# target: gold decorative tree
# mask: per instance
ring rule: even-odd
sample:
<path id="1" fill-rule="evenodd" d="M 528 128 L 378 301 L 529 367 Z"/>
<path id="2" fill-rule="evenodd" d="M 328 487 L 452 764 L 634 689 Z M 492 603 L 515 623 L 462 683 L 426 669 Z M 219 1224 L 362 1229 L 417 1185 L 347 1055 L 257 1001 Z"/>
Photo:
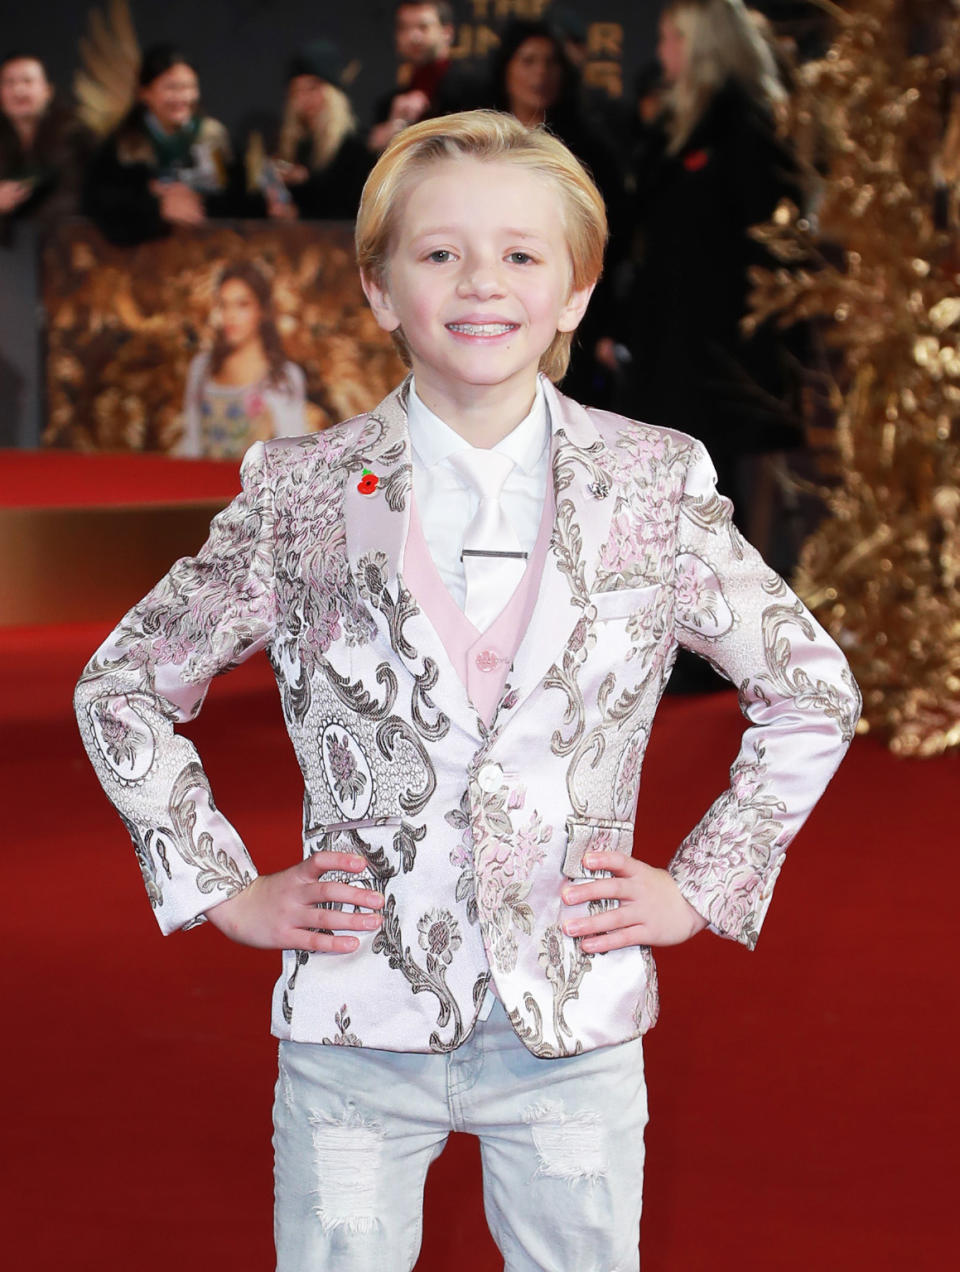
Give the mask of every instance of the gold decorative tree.
<path id="1" fill-rule="evenodd" d="M 806 318 L 825 319 L 826 340 L 835 348 L 836 379 L 833 390 L 840 472 L 838 482 L 826 492 L 829 515 L 805 544 L 794 584 L 845 650 L 864 693 L 863 730 L 876 730 L 901 755 L 931 755 L 960 745 L 960 245 L 956 190 L 960 169 L 960 13 L 951 0 L 854 0 L 845 8 L 820 0 L 835 18 L 834 40 L 825 58 L 802 67 L 794 108 L 798 136 L 816 137 L 824 180 L 815 227 L 786 206 L 754 234 L 769 247 L 779 267 L 754 273 L 754 323 L 773 316 L 782 326 Z"/>

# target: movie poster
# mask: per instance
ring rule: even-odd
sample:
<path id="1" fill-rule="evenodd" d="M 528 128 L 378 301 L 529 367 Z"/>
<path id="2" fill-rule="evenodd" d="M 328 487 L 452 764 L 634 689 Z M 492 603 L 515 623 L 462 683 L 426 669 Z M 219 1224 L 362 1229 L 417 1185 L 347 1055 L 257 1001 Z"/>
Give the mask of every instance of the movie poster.
<path id="1" fill-rule="evenodd" d="M 238 459 L 255 440 L 312 432 L 373 407 L 402 377 L 404 370 L 388 336 L 377 327 L 358 284 L 350 225 L 332 224 L 275 225 L 264 221 L 221 223 L 184 231 L 132 248 L 110 246 L 90 223 L 79 221 L 62 224 L 44 250 L 42 288 L 47 320 L 47 446 L 88 450 L 153 451 L 172 455 Z"/>

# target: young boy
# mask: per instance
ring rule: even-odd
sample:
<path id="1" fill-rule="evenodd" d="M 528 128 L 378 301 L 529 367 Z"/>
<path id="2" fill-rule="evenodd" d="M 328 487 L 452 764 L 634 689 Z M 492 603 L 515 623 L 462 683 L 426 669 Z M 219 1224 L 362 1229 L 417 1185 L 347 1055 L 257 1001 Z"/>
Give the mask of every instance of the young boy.
<path id="1" fill-rule="evenodd" d="M 414 374 L 373 411 L 316 436 L 256 444 L 243 463 L 244 493 L 218 518 L 197 558 L 180 561 L 98 650 L 76 692 L 79 722 L 94 765 L 132 834 L 153 907 L 166 933 L 207 919 L 237 941 L 285 950 L 272 1027 L 282 1042 L 275 1104 L 278 1267 L 409 1270 L 418 1256 L 424 1175 L 452 1129 L 473 1130 L 482 1140 L 487 1217 L 508 1269 L 636 1269 L 646 1107 L 640 1037 L 657 1019 L 657 987 L 650 946 L 682 942 L 704 927 L 753 947 L 787 845 L 829 780 L 854 730 L 860 698 L 840 651 L 735 530 L 702 446 L 686 436 L 583 408 L 555 390 L 601 265 L 606 229 L 602 200 L 584 170 L 558 140 L 494 113 L 473 112 L 422 123 L 399 134 L 369 177 L 356 226 L 365 293 L 382 328 L 393 333 Z M 210 679 L 262 647 L 270 654 L 305 783 L 303 862 L 259 878 L 237 834 L 216 807 L 194 749 L 171 726 L 196 715 Z M 663 870 L 632 858 L 634 812 L 646 739 L 679 642 L 707 657 L 738 685 L 748 727 L 729 785 Z"/>

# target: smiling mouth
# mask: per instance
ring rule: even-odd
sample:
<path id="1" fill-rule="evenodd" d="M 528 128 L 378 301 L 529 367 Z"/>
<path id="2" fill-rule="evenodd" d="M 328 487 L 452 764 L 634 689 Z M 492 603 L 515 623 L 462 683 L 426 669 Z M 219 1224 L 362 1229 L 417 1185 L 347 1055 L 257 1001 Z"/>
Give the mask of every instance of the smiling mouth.
<path id="1" fill-rule="evenodd" d="M 448 330 L 461 334 L 492 337 L 509 333 L 517 329 L 518 324 L 512 323 L 492 323 L 447 323 Z"/>

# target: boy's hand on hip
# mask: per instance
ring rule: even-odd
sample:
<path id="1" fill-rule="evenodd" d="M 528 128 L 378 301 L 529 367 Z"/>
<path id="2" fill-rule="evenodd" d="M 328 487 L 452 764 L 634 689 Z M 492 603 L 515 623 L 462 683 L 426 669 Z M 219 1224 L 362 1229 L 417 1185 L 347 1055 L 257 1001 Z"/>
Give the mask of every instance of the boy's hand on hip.
<path id="1" fill-rule="evenodd" d="M 686 900 L 668 872 L 617 852 L 590 852 L 584 856 L 583 863 L 588 869 L 609 872 L 612 877 L 566 884 L 563 889 L 563 901 L 570 905 L 605 900 L 616 900 L 620 905 L 594 915 L 580 916 L 563 921 L 563 929 L 569 935 L 582 938 L 581 947 L 586 953 L 597 953 L 633 945 L 663 946 L 682 943 L 707 926 L 707 921 Z"/>
<path id="2" fill-rule="evenodd" d="M 261 948 L 297 949 L 311 952 L 350 953 L 359 947 L 359 938 L 349 935 L 337 935 L 334 931 L 376 931 L 382 923 L 382 915 L 335 909 L 317 909 L 325 903 L 335 903 L 377 911 L 383 908 L 383 895 L 348 882 L 324 879 L 328 871 L 360 873 L 366 864 L 363 858 L 351 853 L 320 851 L 284 871 L 260 876 L 240 892 L 206 911 L 206 918 L 233 941 Z"/>

